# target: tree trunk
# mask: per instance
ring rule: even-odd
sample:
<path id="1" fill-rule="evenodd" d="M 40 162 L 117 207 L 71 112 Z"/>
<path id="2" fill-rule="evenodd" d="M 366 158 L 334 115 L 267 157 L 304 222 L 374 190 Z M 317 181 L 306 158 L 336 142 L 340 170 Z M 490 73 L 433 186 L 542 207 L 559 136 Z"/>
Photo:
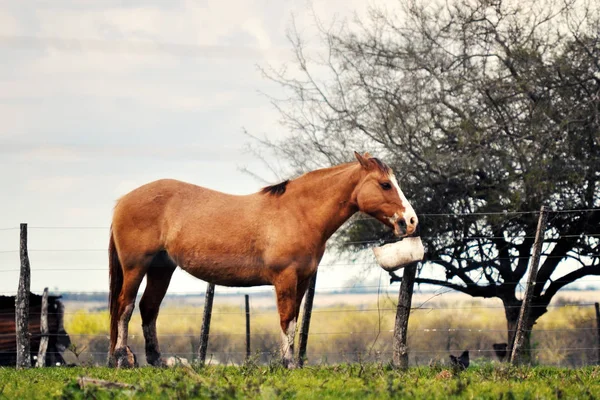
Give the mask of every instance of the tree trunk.
<path id="1" fill-rule="evenodd" d="M 511 358 L 515 335 L 517 329 L 520 311 L 521 301 L 517 300 L 509 302 L 505 302 L 505 314 L 507 322 L 508 342 L 507 340 L 509 352 L 508 357 L 509 361 Z M 521 355 L 521 360 L 526 363 L 531 362 L 531 332 L 527 331 L 524 335 L 523 349 Z"/>
<path id="2" fill-rule="evenodd" d="M 509 350 L 508 359 L 510 359 L 512 354 L 512 348 L 514 343 L 514 339 L 518 323 L 520 311 L 521 301 L 517 300 L 512 300 L 514 301 L 504 302 L 506 321 L 507 319 L 508 342 L 507 340 Z M 529 328 L 525 333 L 524 338 L 523 350 L 521 354 L 521 360 L 525 363 L 530 363 L 534 359 L 532 350 L 531 333 L 532 328 Z M 542 309 L 538 307 L 532 315 L 530 315 L 530 320 L 527 326 L 533 328 L 539 317 L 546 313 L 548 309 Z"/>

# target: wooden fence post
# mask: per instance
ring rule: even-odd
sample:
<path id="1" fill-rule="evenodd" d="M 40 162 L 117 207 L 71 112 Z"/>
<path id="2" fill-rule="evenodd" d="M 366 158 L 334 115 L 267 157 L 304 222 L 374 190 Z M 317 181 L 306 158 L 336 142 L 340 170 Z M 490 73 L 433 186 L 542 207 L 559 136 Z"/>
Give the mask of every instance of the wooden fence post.
<path id="1" fill-rule="evenodd" d="M 408 325 L 411 307 L 414 283 L 415 283 L 417 267 L 418 263 L 412 263 L 404 268 L 399 294 L 395 322 L 393 342 L 393 355 L 392 362 L 395 367 L 403 369 L 408 369 L 408 348 L 407 344 L 408 332 Z"/>
<path id="2" fill-rule="evenodd" d="M 29 308 L 30 286 L 30 264 L 28 256 L 27 243 L 27 224 L 23 222 L 20 226 L 20 276 L 18 290 L 15 302 L 15 312 L 16 348 L 17 356 L 16 369 L 31 368 L 30 342 L 29 327 Z"/>
<path id="3" fill-rule="evenodd" d="M 201 332 L 200 337 L 199 353 L 198 357 L 200 365 L 204 365 L 206 357 L 208 342 L 213 303 L 215 286 L 213 283 L 208 283 L 206 291 L 205 298 L 203 317 Z"/>
<path id="4" fill-rule="evenodd" d="M 250 341 L 250 313 L 249 296 L 247 293 L 245 296 L 245 304 L 246 326 L 246 361 L 248 361 L 250 357 L 251 353 L 250 348 L 251 350 Z"/>
<path id="5" fill-rule="evenodd" d="M 596 321 L 597 327 L 597 342 L 598 340 L 597 347 L 597 364 L 600 365 L 600 305 L 597 301 L 595 304 Z"/>
<path id="6" fill-rule="evenodd" d="M 305 299 L 302 322 L 299 337 L 299 349 L 297 359 L 297 366 L 302 367 L 306 358 L 307 345 L 312 311 L 316 284 L 317 274 L 316 271 L 309 283 L 309 285 Z"/>
<path id="7" fill-rule="evenodd" d="M 526 332 L 531 332 L 532 326 L 529 321 L 530 309 L 530 304 L 533 297 L 537 276 L 546 225 L 547 217 L 547 208 L 542 205 L 540 212 L 533 250 L 533 254 L 531 259 L 527 285 L 523 299 L 516 331 L 515 333 L 514 342 L 511 354 L 511 363 L 514 365 L 521 362 L 520 358 Z"/>
<path id="8" fill-rule="evenodd" d="M 48 315 L 48 288 L 45 288 L 43 292 L 41 308 L 40 326 L 40 330 L 41 336 L 38 354 L 37 358 L 36 367 L 44 367 L 45 365 L 46 354 L 49 340 Z"/>

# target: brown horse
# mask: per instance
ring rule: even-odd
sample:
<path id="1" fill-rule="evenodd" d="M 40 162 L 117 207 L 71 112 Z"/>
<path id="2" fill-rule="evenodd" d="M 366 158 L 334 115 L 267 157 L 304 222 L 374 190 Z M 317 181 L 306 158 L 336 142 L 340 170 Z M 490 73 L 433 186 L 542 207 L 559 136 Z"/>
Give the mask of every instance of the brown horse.
<path id="1" fill-rule="evenodd" d="M 135 357 L 127 345 L 128 326 L 138 289 L 143 277 L 147 277 L 147 285 L 139 305 L 141 314 L 147 362 L 152 365 L 162 365 L 156 333 L 156 318 L 176 265 L 198 278 L 218 285 L 231 286 L 274 285 L 282 333 L 282 355 L 285 366 L 293 367 L 293 342 L 300 305 L 310 279 L 315 273 L 325 250 L 326 241 L 345 221 L 358 211 L 371 215 L 394 230 L 397 236 L 411 235 L 417 227 L 417 216 L 401 191 L 391 169 L 375 157 L 354 153 L 358 161 L 310 172 L 296 179 L 264 188 L 258 193 L 242 196 L 230 195 L 174 180 L 159 180 L 137 188 L 119 200 L 114 210 L 109 247 L 110 273 L 110 307 L 111 329 L 109 364 L 118 367 L 135 366 Z"/>

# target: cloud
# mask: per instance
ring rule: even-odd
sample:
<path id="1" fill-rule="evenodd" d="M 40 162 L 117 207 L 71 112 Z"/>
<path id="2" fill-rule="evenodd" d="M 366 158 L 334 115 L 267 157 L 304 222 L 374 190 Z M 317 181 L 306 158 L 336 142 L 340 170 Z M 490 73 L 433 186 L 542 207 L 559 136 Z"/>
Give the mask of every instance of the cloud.
<path id="1" fill-rule="evenodd" d="M 250 157 L 234 152 L 237 147 L 223 143 L 219 145 L 210 146 L 179 143 L 166 143 L 162 145 L 142 144 L 89 145 L 83 144 L 59 145 L 49 145 L 30 143 L 5 144 L 0 150 L 0 154 L 3 154 L 3 158 L 12 162 L 18 161 L 41 165 L 48 164 L 87 162 L 93 158 L 100 162 L 122 159 L 140 162 L 141 157 L 159 162 L 173 160 L 183 162 L 201 160 L 207 162 L 229 162 L 229 156 L 240 161 L 250 161 Z"/>
<path id="2" fill-rule="evenodd" d="M 0 9 L 0 34 L 5 35 L 18 35 L 22 34 L 21 25 L 16 17 L 8 11 Z"/>
<path id="3" fill-rule="evenodd" d="M 82 178 L 71 176 L 49 176 L 51 177 L 35 178 L 30 178 L 25 183 L 26 190 L 39 194 L 47 195 L 55 193 L 62 193 L 73 190 L 76 186 L 80 186 L 83 182 Z"/>
<path id="4" fill-rule="evenodd" d="M 255 17 L 246 20 L 241 26 L 244 30 L 250 34 L 255 40 L 259 48 L 263 50 L 267 50 L 272 47 L 272 43 L 269 34 L 266 30 L 262 21 Z"/>
<path id="5" fill-rule="evenodd" d="M 14 138 L 19 136 L 25 131 L 28 124 L 27 117 L 28 114 L 27 109 L 23 104 L 3 104 L 0 99 L 0 121 L 3 121 L 0 125 L 0 139 Z M 2 87 L 3 86 L 0 82 L 0 98 L 1 100 Z"/>
<path id="6" fill-rule="evenodd" d="M 76 150 L 76 149 L 64 146 L 47 146 L 39 145 L 37 146 L 15 145 L 8 151 L 14 156 L 19 153 L 19 158 L 25 161 L 29 159 L 30 163 L 33 160 L 38 163 L 67 163 L 80 162 L 85 160 L 81 153 Z M 8 150 L 5 146 L 4 151 Z"/>

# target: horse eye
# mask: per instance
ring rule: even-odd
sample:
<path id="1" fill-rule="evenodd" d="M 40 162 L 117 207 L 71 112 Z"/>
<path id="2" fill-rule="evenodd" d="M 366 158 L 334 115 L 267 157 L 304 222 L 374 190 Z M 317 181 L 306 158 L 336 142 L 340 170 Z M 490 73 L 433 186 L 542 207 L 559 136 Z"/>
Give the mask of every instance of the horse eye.
<path id="1" fill-rule="evenodd" d="M 384 183 L 380 183 L 381 188 L 385 190 L 390 190 L 392 187 L 390 183 L 388 182 L 382 182 Z"/>

